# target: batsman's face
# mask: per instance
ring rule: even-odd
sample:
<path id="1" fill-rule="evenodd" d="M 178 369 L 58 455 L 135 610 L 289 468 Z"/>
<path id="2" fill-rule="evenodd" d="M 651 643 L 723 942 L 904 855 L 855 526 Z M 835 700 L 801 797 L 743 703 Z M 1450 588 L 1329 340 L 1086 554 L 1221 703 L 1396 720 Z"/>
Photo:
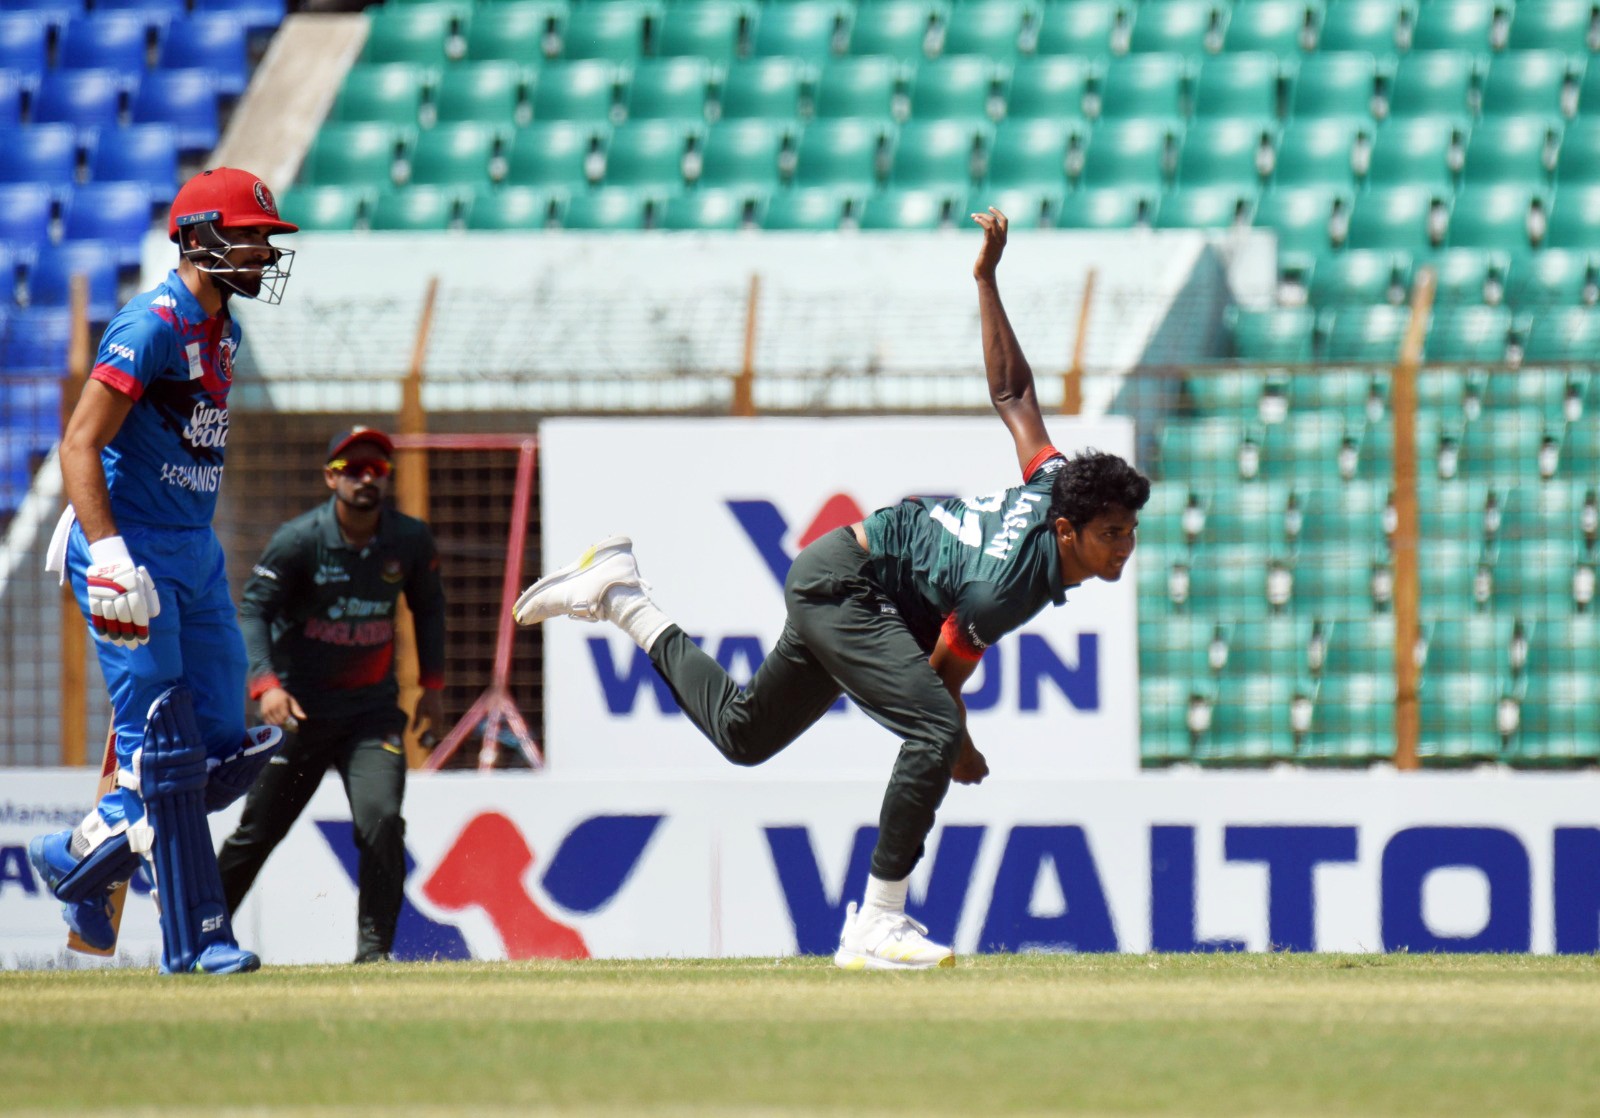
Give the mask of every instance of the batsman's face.
<path id="1" fill-rule="evenodd" d="M 1117 507 L 1097 516 L 1080 530 L 1074 530 L 1068 520 L 1060 519 L 1055 523 L 1064 573 L 1078 572 L 1085 578 L 1097 578 L 1110 582 L 1118 582 L 1136 546 L 1137 515 L 1133 511 Z"/>
<path id="2" fill-rule="evenodd" d="M 325 467 L 325 480 L 341 503 L 358 510 L 369 510 L 379 506 L 387 494 L 390 482 L 391 462 L 374 449 L 358 446 L 348 460 L 342 459 Z"/>
<path id="3" fill-rule="evenodd" d="M 267 242 L 272 230 L 266 227 L 228 227 L 220 231 L 230 246 L 221 254 L 225 267 L 230 268 L 229 278 L 240 293 L 253 298 L 260 294 L 264 270 L 277 260 L 277 251 Z"/>

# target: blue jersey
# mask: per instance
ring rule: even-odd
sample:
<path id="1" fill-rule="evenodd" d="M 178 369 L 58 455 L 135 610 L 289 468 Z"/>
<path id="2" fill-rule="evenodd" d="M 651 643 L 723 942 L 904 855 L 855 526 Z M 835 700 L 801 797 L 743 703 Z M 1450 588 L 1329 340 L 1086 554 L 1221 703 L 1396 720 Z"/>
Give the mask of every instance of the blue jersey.
<path id="1" fill-rule="evenodd" d="M 229 426 L 227 398 L 241 332 L 237 323 L 222 313 L 209 317 L 174 270 L 156 287 L 135 297 L 113 318 L 104 334 L 91 377 L 136 401 L 127 418 L 101 456 L 113 515 L 118 524 L 197 529 L 211 525 L 220 485 Z"/>

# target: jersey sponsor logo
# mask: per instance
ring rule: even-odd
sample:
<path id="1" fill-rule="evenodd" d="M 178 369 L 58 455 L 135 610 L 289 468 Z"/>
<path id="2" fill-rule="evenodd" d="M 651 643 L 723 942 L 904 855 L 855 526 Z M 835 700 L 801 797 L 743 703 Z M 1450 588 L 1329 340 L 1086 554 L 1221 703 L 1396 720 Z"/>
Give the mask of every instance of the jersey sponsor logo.
<path id="1" fill-rule="evenodd" d="M 214 405 L 203 400 L 196 403 L 181 434 L 195 448 L 226 448 L 229 429 L 229 413 L 227 408 Z"/>
<path id="2" fill-rule="evenodd" d="M 370 647 L 387 645 L 392 642 L 394 634 L 393 620 L 387 619 L 363 621 L 329 620 L 321 618 L 309 618 L 305 623 L 303 631 L 306 638 L 321 643 L 345 647 Z"/>
<path id="3" fill-rule="evenodd" d="M 107 343 L 106 350 L 109 355 L 131 363 L 136 362 L 136 354 L 132 347 L 119 343 Z"/>
<path id="4" fill-rule="evenodd" d="M 204 466 L 163 463 L 161 470 L 160 479 L 163 483 L 194 492 L 213 493 L 219 491 L 223 466 Z"/>
<path id="5" fill-rule="evenodd" d="M 582 925 L 621 895 L 639 867 L 663 817 L 659 815 L 603 815 L 582 820 L 560 839 L 536 879 L 530 872 L 541 860 L 518 826 L 502 813 L 482 812 L 465 823 L 435 864 L 423 870 L 408 849 L 405 858 L 407 881 L 392 951 L 401 960 L 488 957 L 501 953 L 510 959 L 591 957 Z M 354 888 L 359 884 L 359 861 L 351 822 L 318 820 L 317 828 L 336 856 Z M 426 914 L 411 900 L 414 889 L 438 918 Z M 481 941 L 485 917 L 499 944 Z M 449 917 L 461 913 L 459 926 Z M 463 928 L 472 929 L 473 944 Z"/>
<path id="6" fill-rule="evenodd" d="M 391 600 L 373 600 L 354 597 L 340 597 L 325 611 L 328 619 L 384 617 L 392 615 L 395 603 Z"/>
<path id="7" fill-rule="evenodd" d="M 190 342 L 185 347 L 190 380 L 202 379 L 204 375 L 204 365 L 201 353 L 201 345 L 197 342 Z"/>
<path id="8" fill-rule="evenodd" d="M 314 584 L 319 585 L 350 581 L 350 575 L 340 564 L 323 561 L 319 566 L 313 577 Z"/>

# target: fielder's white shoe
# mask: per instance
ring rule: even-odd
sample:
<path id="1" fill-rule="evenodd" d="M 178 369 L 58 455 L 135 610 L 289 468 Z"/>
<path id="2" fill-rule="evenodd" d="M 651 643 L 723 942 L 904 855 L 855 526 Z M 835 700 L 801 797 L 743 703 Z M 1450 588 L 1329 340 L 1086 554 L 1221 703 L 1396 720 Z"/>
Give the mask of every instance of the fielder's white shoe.
<path id="1" fill-rule="evenodd" d="M 855 901 L 848 905 L 839 948 L 834 957 L 837 966 L 852 970 L 875 969 L 905 969 L 946 968 L 955 966 L 955 956 L 950 948 L 926 939 L 927 928 L 904 913 L 885 912 L 859 913 Z"/>
<path id="2" fill-rule="evenodd" d="M 616 586 L 643 587 L 628 537 L 619 535 L 607 538 L 591 546 L 574 562 L 538 580 L 522 593 L 512 609 L 514 618 L 520 625 L 531 626 L 555 616 L 566 616 L 589 622 L 605 621 L 604 597 L 607 591 Z"/>

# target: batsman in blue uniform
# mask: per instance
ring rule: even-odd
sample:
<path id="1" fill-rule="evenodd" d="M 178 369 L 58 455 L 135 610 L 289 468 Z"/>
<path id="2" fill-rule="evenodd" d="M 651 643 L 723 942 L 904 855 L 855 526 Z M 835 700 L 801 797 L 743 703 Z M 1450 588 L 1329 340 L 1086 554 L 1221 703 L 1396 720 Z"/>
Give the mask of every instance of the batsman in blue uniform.
<path id="1" fill-rule="evenodd" d="M 168 235 L 180 247 L 180 263 L 161 283 L 131 300 L 109 323 L 88 382 L 62 436 L 60 459 L 68 507 L 51 546 L 49 568 L 69 580 L 92 632 L 113 708 L 118 785 L 73 829 L 35 837 L 29 848 L 31 863 L 61 901 L 67 923 L 91 946 L 108 950 L 115 942 L 108 895 L 144 861 L 161 911 L 162 973 L 232 973 L 256 970 L 260 961 L 233 937 L 206 817 L 244 794 L 281 739 L 275 727 L 245 728 L 246 655 L 213 522 L 229 428 L 228 395 L 241 332 L 228 307 L 234 294 L 277 304 L 294 254 L 270 244 L 271 235 L 298 231 L 280 216 L 270 189 L 252 173 L 224 166 L 200 173 L 178 190 L 169 218 Z"/>

